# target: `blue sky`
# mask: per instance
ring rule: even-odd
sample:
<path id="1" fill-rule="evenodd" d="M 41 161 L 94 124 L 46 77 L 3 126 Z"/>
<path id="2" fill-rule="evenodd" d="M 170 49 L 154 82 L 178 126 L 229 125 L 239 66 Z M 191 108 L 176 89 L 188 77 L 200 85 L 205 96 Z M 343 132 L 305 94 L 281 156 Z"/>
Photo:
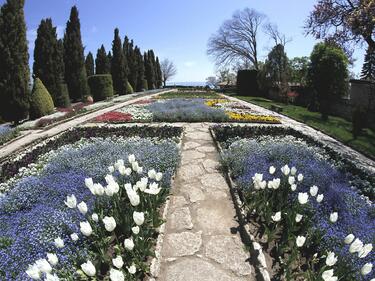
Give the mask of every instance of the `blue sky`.
<path id="1" fill-rule="evenodd" d="M 173 81 L 202 81 L 215 73 L 215 66 L 213 62 L 206 54 L 208 38 L 219 28 L 223 21 L 230 18 L 235 11 L 246 7 L 253 8 L 268 16 L 269 21 L 278 25 L 280 31 L 293 39 L 285 48 L 289 57 L 309 55 L 316 41 L 311 37 L 304 37 L 303 29 L 304 22 L 316 1 L 310 0 L 286 0 L 282 1 L 270 0 L 257 1 L 253 0 L 191 0 L 187 1 L 175 0 L 105 0 L 26 0 L 25 12 L 28 29 L 29 49 L 32 61 L 33 46 L 36 35 L 36 30 L 42 18 L 51 17 L 54 24 L 58 29 L 59 36 L 63 35 L 66 22 L 69 16 L 71 5 L 77 5 L 80 15 L 83 41 L 86 53 L 90 51 L 96 54 L 96 50 L 103 43 L 108 51 L 113 39 L 113 31 L 115 27 L 119 27 L 122 38 L 127 34 L 143 50 L 152 48 L 160 58 L 168 58 L 175 62 L 178 72 Z M 273 44 L 262 33 L 258 39 L 260 47 L 259 51 L 262 61 Z M 357 61 L 354 67 L 354 72 L 360 72 L 363 59 L 363 50 L 358 49 L 355 54 Z M 0 0 L 1 5 L 6 0 Z"/>

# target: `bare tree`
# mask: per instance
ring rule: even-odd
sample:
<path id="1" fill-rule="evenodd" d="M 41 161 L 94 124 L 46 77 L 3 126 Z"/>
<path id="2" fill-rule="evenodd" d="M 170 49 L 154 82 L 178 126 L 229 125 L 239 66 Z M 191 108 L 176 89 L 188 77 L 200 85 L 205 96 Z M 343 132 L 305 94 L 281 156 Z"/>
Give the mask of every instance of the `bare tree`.
<path id="1" fill-rule="evenodd" d="M 209 40 L 207 53 L 215 59 L 217 65 L 221 65 L 239 61 L 250 61 L 256 70 L 258 67 L 257 33 L 259 28 L 266 17 L 253 9 L 245 8 L 244 10 L 235 12 L 231 19 L 224 22 L 217 32 Z"/>
<path id="2" fill-rule="evenodd" d="M 168 80 L 177 74 L 177 70 L 176 67 L 173 62 L 168 59 L 165 59 L 161 62 L 160 67 L 161 65 L 162 77 L 164 86 L 166 86 L 166 84 L 167 80 Z"/>
<path id="3" fill-rule="evenodd" d="M 277 26 L 276 24 L 268 23 L 264 26 L 264 31 L 270 38 L 274 42 L 274 46 L 281 45 L 285 47 L 286 44 L 292 41 L 292 39 L 290 38 L 286 38 L 286 36 L 279 31 Z"/>

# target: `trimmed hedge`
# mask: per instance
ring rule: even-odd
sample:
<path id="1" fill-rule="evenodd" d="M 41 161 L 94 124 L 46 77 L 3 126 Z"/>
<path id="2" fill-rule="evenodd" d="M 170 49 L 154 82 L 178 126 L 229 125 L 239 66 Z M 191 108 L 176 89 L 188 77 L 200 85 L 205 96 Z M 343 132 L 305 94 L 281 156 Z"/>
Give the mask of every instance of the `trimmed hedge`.
<path id="1" fill-rule="evenodd" d="M 50 94 L 42 82 L 39 78 L 34 79 L 34 83 L 31 95 L 30 102 L 30 119 L 36 119 L 49 114 L 53 113 L 54 109 L 54 105 L 53 100 Z"/>
<path id="2" fill-rule="evenodd" d="M 254 70 L 239 70 L 237 74 L 237 91 L 238 95 L 243 96 L 258 96 L 260 92 L 257 78 L 258 74 L 258 71 Z"/>
<path id="3" fill-rule="evenodd" d="M 88 82 L 91 92 L 91 94 L 95 102 L 105 100 L 110 97 L 114 95 L 112 76 L 109 74 L 98 74 L 100 75 L 95 75 L 88 77 Z"/>

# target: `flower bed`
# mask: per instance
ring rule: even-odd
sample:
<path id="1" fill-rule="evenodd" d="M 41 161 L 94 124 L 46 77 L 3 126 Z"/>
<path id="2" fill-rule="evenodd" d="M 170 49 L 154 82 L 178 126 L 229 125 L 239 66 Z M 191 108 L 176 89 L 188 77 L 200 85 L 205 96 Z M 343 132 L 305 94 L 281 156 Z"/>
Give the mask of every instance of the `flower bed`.
<path id="1" fill-rule="evenodd" d="M 113 111 L 114 112 L 111 112 L 105 113 L 95 118 L 95 121 L 98 122 L 126 122 L 132 120 L 132 115 L 129 113 L 125 113 Z"/>
<path id="2" fill-rule="evenodd" d="M 17 128 L 13 128 L 9 125 L 0 125 L 0 145 L 1 145 L 5 143 L 18 136 L 19 135 L 19 131 Z"/>
<path id="3" fill-rule="evenodd" d="M 155 229 L 162 223 L 158 209 L 165 201 L 168 194 L 172 176 L 179 160 L 179 149 L 177 143 L 168 137 L 180 137 L 181 130 L 173 130 L 160 138 L 150 138 L 128 137 L 137 134 L 134 128 L 120 128 L 117 136 L 110 132 L 115 132 L 117 128 L 86 128 L 65 133 L 42 146 L 49 149 L 35 148 L 41 153 L 37 155 L 30 151 L 13 163 L 29 163 L 21 171 L 22 176 L 15 175 L 16 180 L 10 182 L 6 193 L 0 199 L 0 217 L 2 224 L 0 231 L 0 279 L 11 280 L 27 280 L 57 276 L 62 280 L 90 280 L 90 276 L 96 276 L 97 280 L 109 279 L 116 280 L 141 280 L 148 271 L 147 258 L 152 255 L 152 249 L 157 234 Z M 146 128 L 137 133 L 146 136 L 157 133 L 167 132 L 168 128 L 158 129 Z M 93 135 L 96 133 L 107 138 L 96 137 L 79 139 L 80 137 Z"/>
<path id="4" fill-rule="evenodd" d="M 372 267 L 375 257 L 372 247 L 375 236 L 375 209 L 372 203 L 357 192 L 364 189 L 358 181 L 357 191 L 353 190 L 352 186 L 357 175 L 344 168 L 347 163 L 338 163 L 339 156 L 334 160 L 325 148 L 320 147 L 297 134 L 291 135 L 292 131 L 279 128 L 263 128 L 215 127 L 214 132 L 224 151 L 222 151 L 223 163 L 230 173 L 244 204 L 243 209 L 254 225 L 258 225 L 257 231 L 253 234 L 268 252 L 274 260 L 273 268 L 276 280 L 370 280 L 375 277 Z M 262 262 L 263 257 L 257 257 Z"/>
<path id="5" fill-rule="evenodd" d="M 275 124 L 280 123 L 279 119 L 273 116 L 265 116 L 257 114 L 257 112 L 236 102 L 233 102 L 227 99 L 205 99 L 197 97 L 191 99 L 181 98 L 152 99 L 144 100 L 140 103 L 130 105 L 113 112 L 114 117 L 117 113 L 130 114 L 131 116 L 130 120 L 122 120 L 121 116 L 109 120 L 104 116 L 100 116 L 93 120 L 95 122 L 109 122 L 113 123 L 130 122 L 211 122 L 240 122 L 263 123 L 270 123 Z"/>

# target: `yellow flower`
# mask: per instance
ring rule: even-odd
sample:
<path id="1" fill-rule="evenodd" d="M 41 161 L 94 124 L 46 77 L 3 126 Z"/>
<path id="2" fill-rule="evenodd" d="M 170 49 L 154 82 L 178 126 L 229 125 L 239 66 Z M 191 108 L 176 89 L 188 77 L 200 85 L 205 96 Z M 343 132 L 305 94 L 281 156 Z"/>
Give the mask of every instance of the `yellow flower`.
<path id="1" fill-rule="evenodd" d="M 212 99 L 207 101 L 206 100 L 205 104 L 210 107 L 215 107 L 217 104 L 222 103 L 226 103 L 230 101 L 227 99 Z"/>
<path id="2" fill-rule="evenodd" d="M 226 113 L 228 117 L 229 117 L 231 121 L 247 122 L 266 123 L 281 123 L 279 119 L 277 117 L 264 115 L 256 115 L 248 113 L 239 113 L 227 111 Z"/>

